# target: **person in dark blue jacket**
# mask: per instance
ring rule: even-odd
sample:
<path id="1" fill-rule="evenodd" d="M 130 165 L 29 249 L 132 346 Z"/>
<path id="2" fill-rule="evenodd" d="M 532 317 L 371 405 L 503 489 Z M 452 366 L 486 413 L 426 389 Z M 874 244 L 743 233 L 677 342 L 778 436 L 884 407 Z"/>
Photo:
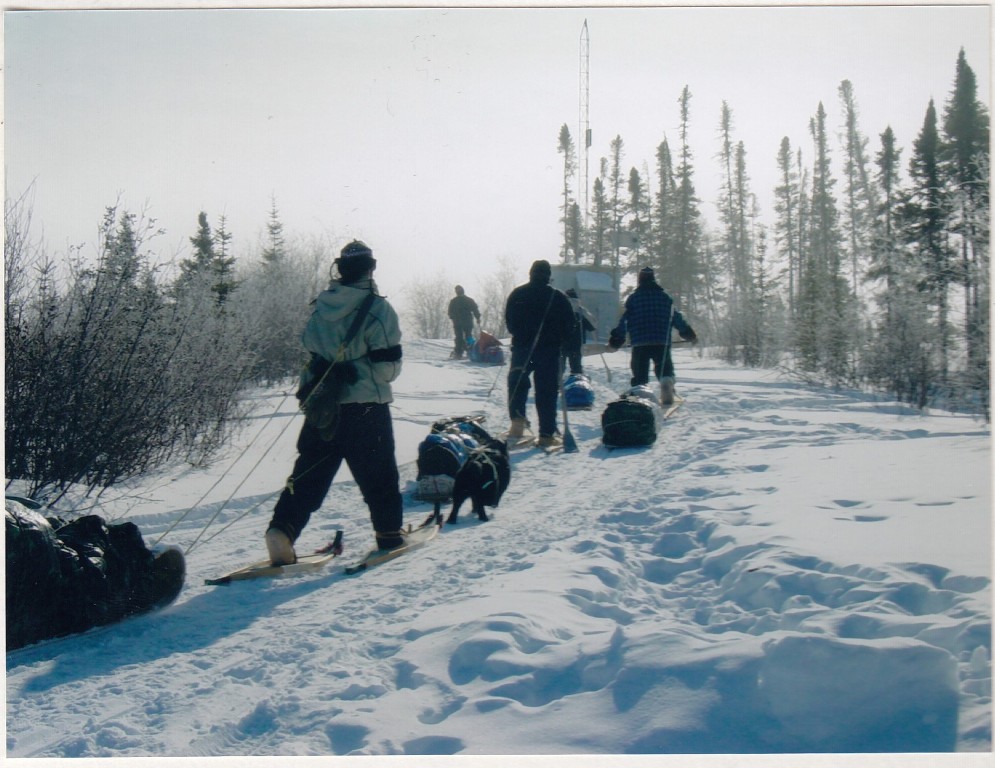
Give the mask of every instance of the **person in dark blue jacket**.
<path id="1" fill-rule="evenodd" d="M 661 382 L 661 401 L 665 406 L 673 403 L 675 376 L 671 353 L 671 329 L 676 329 L 682 338 L 693 343 L 697 341 L 697 336 L 680 312 L 676 311 L 672 297 L 656 282 L 653 269 L 645 266 L 638 274 L 637 288 L 625 301 L 623 313 L 617 326 L 610 332 L 609 347 L 614 351 L 624 345 L 627 334 L 632 348 L 630 366 L 632 374 L 631 386 L 646 385 L 649 380 L 649 365 L 653 363 L 655 376 Z"/>

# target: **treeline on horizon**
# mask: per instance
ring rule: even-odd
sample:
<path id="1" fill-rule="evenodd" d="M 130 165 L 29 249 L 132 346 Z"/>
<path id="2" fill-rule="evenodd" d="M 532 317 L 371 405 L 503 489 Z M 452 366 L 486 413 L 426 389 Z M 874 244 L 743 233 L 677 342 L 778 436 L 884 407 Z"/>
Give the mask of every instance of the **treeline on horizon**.
<path id="1" fill-rule="evenodd" d="M 587 225 L 571 190 L 577 159 L 569 129 L 561 127 L 558 147 L 564 161 L 562 261 L 613 267 L 620 284 L 640 266 L 654 266 L 705 343 L 730 361 L 750 366 L 779 366 L 814 382 L 873 388 L 921 408 L 935 404 L 989 416 L 988 113 L 978 98 L 975 76 L 960 52 L 951 95 L 940 116 L 932 101 L 907 159 L 888 128 L 880 136 L 880 149 L 870 157 L 850 82 L 839 86 L 844 115 L 843 180 L 833 178 L 827 116 L 821 103 L 811 121 L 811 150 L 781 142 L 775 223 L 761 224 L 746 168 L 746 149 L 732 131 L 732 113 L 724 104 L 720 129 L 724 178 L 719 230 L 706 230 L 694 186 L 694 163 L 688 147 L 691 92 L 681 92 L 680 143 L 673 150 L 665 139 L 656 150 L 656 194 L 634 167 L 624 176 L 622 139 L 617 136 L 595 179 Z M 327 284 L 335 250 L 327 239 L 287 239 L 274 198 L 261 249 L 236 255 L 224 216 L 212 229 L 207 212 L 199 212 L 188 256 L 172 266 L 158 263 L 151 245 L 162 232 L 153 218 L 109 205 L 99 228 L 95 259 L 75 249 L 60 264 L 32 236 L 30 198 L 5 199 L 5 470 L 8 484 L 53 503 L 72 488 L 103 489 L 180 457 L 195 464 L 209 460 L 239 422 L 246 388 L 295 376 L 303 360 L 299 337 L 313 297 Z M 452 333 L 445 310 L 453 288 L 442 273 L 406 286 L 405 334 L 444 339 Z M 503 336 L 503 300 L 521 277 L 506 258 L 474 288 L 486 328 Z"/>
<path id="2" fill-rule="evenodd" d="M 750 184 L 746 146 L 734 136 L 732 111 L 724 101 L 718 126 L 721 184 L 718 227 L 709 231 L 703 221 L 689 142 L 692 94 L 687 86 L 680 95 L 679 139 L 674 147 L 665 138 L 655 150 L 654 194 L 636 166 L 625 172 L 623 139 L 616 135 L 593 183 L 586 217 L 571 186 L 578 164 L 577 149 L 566 123 L 560 129 L 557 148 L 563 159 L 561 259 L 565 262 L 611 267 L 619 281 L 646 265 L 653 266 L 706 343 L 718 347 L 726 360 L 752 366 L 783 366 L 806 379 L 834 386 L 870 387 L 922 408 L 935 404 L 989 416 L 989 115 L 978 96 L 976 78 L 962 49 L 957 58 L 952 89 L 941 113 L 931 99 L 924 107 L 923 124 L 910 149 L 899 148 L 891 127 L 885 127 L 874 150 L 862 131 L 853 84 L 844 79 L 838 90 L 843 123 L 831 127 L 821 101 L 809 123 L 809 142 L 802 147 L 783 137 L 776 159 L 775 221 L 762 223 Z M 841 177 L 834 176 L 832 157 L 840 152 Z M 840 138 L 839 147 L 829 140 L 835 128 Z"/>

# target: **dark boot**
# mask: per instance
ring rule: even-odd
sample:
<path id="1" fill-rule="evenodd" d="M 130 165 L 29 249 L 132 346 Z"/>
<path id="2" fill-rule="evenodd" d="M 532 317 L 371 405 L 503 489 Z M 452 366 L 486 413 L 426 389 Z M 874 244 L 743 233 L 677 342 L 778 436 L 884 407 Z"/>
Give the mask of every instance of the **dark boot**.
<path id="1" fill-rule="evenodd" d="M 404 540 L 399 530 L 398 532 L 377 532 L 376 539 L 378 549 L 384 551 L 395 549 L 404 545 Z"/>

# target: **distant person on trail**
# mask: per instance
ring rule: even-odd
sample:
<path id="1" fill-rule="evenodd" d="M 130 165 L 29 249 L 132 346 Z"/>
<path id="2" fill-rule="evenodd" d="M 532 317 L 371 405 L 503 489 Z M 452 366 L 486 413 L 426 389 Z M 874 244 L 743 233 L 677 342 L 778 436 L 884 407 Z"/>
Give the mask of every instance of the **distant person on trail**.
<path id="1" fill-rule="evenodd" d="M 395 310 L 378 292 L 372 277 L 376 264 L 371 248 L 357 239 L 344 247 L 335 263 L 339 277 L 313 301 L 314 309 L 303 333 L 303 346 L 312 354 L 297 394 L 307 418 L 297 441 L 298 459 L 276 506 L 264 540 L 274 566 L 297 562 L 294 545 L 313 513 L 320 507 L 343 460 L 347 463 L 369 509 L 378 547 L 387 550 L 402 546 L 403 499 L 400 492 L 392 421 L 389 406 L 393 399 L 391 385 L 401 372 L 401 331 Z"/>
<path id="2" fill-rule="evenodd" d="M 632 374 L 631 385 L 635 386 L 648 384 L 650 362 L 652 361 L 656 378 L 660 381 L 662 405 L 671 405 L 674 398 L 675 374 L 671 353 L 671 330 L 676 329 L 682 338 L 694 344 L 697 340 L 695 332 L 679 312 L 675 310 L 673 300 L 656 281 L 653 269 L 645 266 L 639 273 L 637 288 L 625 301 L 623 313 L 618 324 L 610 333 L 609 348 L 614 351 L 623 346 L 628 333 L 632 350 L 630 365 Z"/>
<path id="3" fill-rule="evenodd" d="M 570 302 L 564 294 L 550 285 L 551 267 L 547 260 L 534 261 L 530 270 L 528 283 L 516 287 L 508 297 L 505 310 L 506 325 L 511 335 L 511 363 L 508 377 L 510 426 L 509 440 L 523 438 L 525 428 L 530 425 L 526 418 L 526 405 L 530 388 L 530 374 L 535 378 L 535 403 L 539 425 L 539 444 L 544 447 L 558 446 L 562 441 L 557 428 L 557 403 L 562 366 L 563 348 L 568 341 L 574 325 L 574 316 Z"/>
<path id="4" fill-rule="evenodd" d="M 6 496 L 5 501 L 6 612 L 6 646 L 9 651 L 47 639 L 78 633 L 167 605 L 177 597 L 184 583 L 185 565 L 182 551 L 172 547 L 147 548 L 137 526 L 130 522 L 111 524 L 94 513 L 71 520 L 43 516 L 38 503 L 26 498 Z"/>
<path id="5" fill-rule="evenodd" d="M 587 309 L 582 305 L 575 289 L 571 288 L 566 291 L 566 295 L 570 301 L 574 314 L 574 325 L 570 336 L 565 346 L 565 352 L 571 374 L 583 374 L 582 348 L 587 338 L 587 332 L 596 330 L 593 319 Z"/>
<path id="6" fill-rule="evenodd" d="M 455 289 L 456 296 L 448 303 L 448 316 L 453 324 L 455 339 L 455 345 L 452 358 L 461 359 L 468 350 L 468 339 L 473 336 L 474 318 L 479 325 L 481 315 L 476 302 L 470 297 L 465 295 L 464 288 L 456 284 Z"/>

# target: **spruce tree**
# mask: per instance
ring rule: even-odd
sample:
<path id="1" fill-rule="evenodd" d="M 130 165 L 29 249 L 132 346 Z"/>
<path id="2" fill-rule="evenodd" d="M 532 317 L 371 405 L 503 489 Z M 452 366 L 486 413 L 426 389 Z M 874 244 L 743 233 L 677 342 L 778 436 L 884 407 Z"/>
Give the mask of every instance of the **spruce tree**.
<path id="1" fill-rule="evenodd" d="M 101 229 L 100 262 L 97 270 L 108 277 L 113 284 L 132 284 L 137 281 L 141 266 L 141 258 L 138 251 L 139 235 L 135 228 L 136 218 L 135 214 L 126 211 L 118 212 L 118 207 L 106 207 L 104 219 Z"/>
<path id="2" fill-rule="evenodd" d="M 606 196 L 602 176 L 597 176 L 594 181 L 592 188 L 592 208 L 588 235 L 589 239 L 587 250 L 592 256 L 592 263 L 596 266 L 601 266 L 611 258 L 610 245 L 611 217 L 610 204 Z"/>
<path id="3" fill-rule="evenodd" d="M 761 357 L 758 319 L 755 315 L 759 308 L 756 283 L 757 265 L 753 262 L 757 256 L 752 233 L 756 212 L 755 200 L 750 190 L 745 145 L 734 139 L 732 113 L 727 103 L 723 102 L 719 128 L 720 144 L 719 158 L 723 169 L 722 195 L 719 208 L 723 229 L 722 236 L 725 252 L 726 273 L 728 278 L 728 297 L 723 334 L 727 347 L 726 360 L 740 361 L 754 365 Z"/>
<path id="4" fill-rule="evenodd" d="M 253 376 L 269 383 L 276 381 L 298 368 L 301 354 L 298 334 L 300 330 L 291 325 L 303 310 L 304 306 L 293 306 L 291 302 L 301 301 L 297 294 L 301 278 L 298 253 L 292 253 L 286 242 L 278 209 L 274 197 L 266 226 L 267 238 L 261 256 L 260 271 L 252 273 L 252 305 L 250 322 L 253 326 L 252 341 L 256 365 Z"/>
<path id="5" fill-rule="evenodd" d="M 881 304 L 884 315 L 884 328 L 888 327 L 892 310 L 891 301 L 896 284 L 896 272 L 901 253 L 898 237 L 897 220 L 900 201 L 900 151 L 893 131 L 890 126 L 880 135 L 881 147 L 875 158 L 877 169 L 875 181 L 879 194 L 879 202 L 873 213 L 873 240 L 870 252 L 870 265 L 867 279 L 883 281 Z"/>
<path id="6" fill-rule="evenodd" d="M 863 367 L 872 384 L 889 390 L 900 400 L 923 407 L 932 382 L 931 361 L 932 334 L 929 319 L 928 295 L 922 289 L 923 274 L 920 259 L 905 247 L 902 232 L 901 212 L 905 194 L 900 185 L 900 151 L 892 130 L 889 126 L 880 136 L 882 146 L 874 158 L 877 168 L 875 179 L 879 202 L 874 213 L 874 232 L 868 280 L 877 287 L 878 317 Z"/>
<path id="7" fill-rule="evenodd" d="M 773 367 L 778 364 L 783 347 L 782 340 L 784 331 L 785 309 L 780 293 L 780 285 L 772 260 L 768 258 L 768 237 L 767 228 L 761 224 L 757 224 L 754 228 L 753 240 L 755 244 L 756 257 L 753 261 L 754 271 L 752 278 L 755 292 L 755 306 L 748 316 L 751 324 L 750 331 L 755 343 L 752 350 L 755 357 L 744 361 L 755 366 Z M 753 218 L 758 216 L 755 196 Z"/>
<path id="8" fill-rule="evenodd" d="M 834 386 L 852 378 L 853 371 L 848 336 L 854 310 L 842 268 L 842 238 L 839 226 L 839 214 L 833 190 L 836 182 L 832 172 L 824 106 L 820 102 L 816 115 L 810 122 L 810 131 L 814 146 L 814 157 L 806 254 L 802 277 L 802 290 L 799 325 L 799 350 L 804 370 L 822 372 Z"/>
<path id="9" fill-rule="evenodd" d="M 859 114 L 852 84 L 849 80 L 844 80 L 838 89 L 843 109 L 844 166 L 845 182 L 845 227 L 850 255 L 851 289 L 855 297 L 859 297 L 859 286 L 873 238 L 872 230 L 874 211 L 877 205 L 876 194 L 871 178 L 871 171 L 866 149 L 868 141 L 859 128 Z"/>
<path id="10" fill-rule="evenodd" d="M 214 248 L 214 237 L 211 230 L 206 212 L 201 211 L 198 216 L 198 226 L 197 233 L 189 238 L 193 251 L 191 257 L 180 262 L 180 274 L 173 289 L 177 294 L 188 290 L 193 286 L 207 279 L 210 274 L 215 257 Z"/>
<path id="11" fill-rule="evenodd" d="M 788 312 L 789 318 L 794 319 L 798 272 L 799 240 L 798 220 L 799 192 L 798 172 L 793 163 L 791 147 L 788 137 L 783 136 L 777 157 L 779 183 L 774 190 L 774 208 L 776 216 L 775 231 L 775 242 L 779 247 L 786 263 Z"/>
<path id="12" fill-rule="evenodd" d="M 673 248 L 675 241 L 675 227 L 676 185 L 673 166 L 673 160 L 668 142 L 665 138 L 658 146 L 656 154 L 657 192 L 655 197 L 651 243 L 651 260 L 655 268 L 662 273 L 668 273 L 674 263 Z"/>
<path id="13" fill-rule="evenodd" d="M 699 199 L 695 191 L 693 159 L 689 141 L 690 109 L 691 91 L 686 85 L 679 98 L 680 112 L 680 152 L 678 165 L 675 174 L 676 182 L 674 236 L 671 270 L 667 275 L 667 282 L 683 311 L 693 316 L 698 302 L 702 271 L 702 232 L 700 218 Z"/>
<path id="14" fill-rule="evenodd" d="M 211 266 L 211 270 L 214 281 L 212 287 L 218 306 L 223 307 L 226 303 L 237 286 L 234 270 L 236 259 L 231 250 L 232 235 L 227 228 L 226 218 L 223 214 L 220 218 L 218 227 L 214 234 L 214 256 Z"/>
<path id="15" fill-rule="evenodd" d="M 650 235 L 652 226 L 651 217 L 651 207 L 649 193 L 638 170 L 634 167 L 630 169 L 628 184 L 628 216 L 625 229 L 632 239 L 626 271 L 630 273 L 638 269 L 640 265 L 648 265 L 656 267 L 649 255 Z"/>
<path id="16" fill-rule="evenodd" d="M 722 168 L 721 197 L 719 208 L 723 231 L 726 272 L 729 278 L 729 310 L 730 328 L 736 328 L 735 319 L 740 303 L 740 291 L 744 287 L 743 272 L 743 248 L 739 239 L 742 231 L 738 222 L 736 193 L 734 144 L 732 134 L 732 114 L 727 102 L 723 101 L 722 105 L 719 130 L 721 146 L 719 156 Z M 730 338 L 730 344 L 734 348 L 738 343 L 737 338 Z"/>
<path id="17" fill-rule="evenodd" d="M 610 184 L 611 246 L 611 259 L 616 285 L 621 277 L 621 268 L 620 251 L 622 240 L 622 222 L 625 211 L 624 200 L 622 196 L 623 182 L 622 160 L 624 155 L 624 144 L 620 136 L 616 135 L 611 144 L 611 158 L 610 171 L 608 178 Z"/>
<path id="18" fill-rule="evenodd" d="M 764 356 L 761 329 L 764 315 L 767 311 L 766 300 L 762 295 L 762 290 L 756 281 L 763 280 L 766 284 L 767 276 L 764 260 L 767 242 L 763 243 L 764 254 L 760 252 L 753 233 L 758 229 L 756 222 L 758 215 L 756 197 L 751 193 L 747 170 L 745 145 L 740 140 L 736 145 L 734 155 L 734 176 L 736 208 L 736 225 L 739 231 L 736 238 L 739 249 L 737 264 L 739 272 L 737 279 L 742 280 L 741 301 L 739 314 L 743 325 L 741 360 L 748 365 L 758 365 Z"/>
<path id="19" fill-rule="evenodd" d="M 584 259 L 584 240 L 585 236 L 580 207 L 576 201 L 573 201 L 570 206 L 569 213 L 566 223 L 567 241 L 567 246 L 568 252 L 574 254 L 574 263 L 581 263 Z"/>
<path id="20" fill-rule="evenodd" d="M 559 131 L 558 152 L 563 155 L 563 196 L 561 209 L 562 213 L 561 222 L 563 226 L 563 241 L 561 249 L 561 260 L 565 262 L 573 261 L 575 263 L 579 262 L 580 255 L 574 248 L 571 260 L 571 211 L 570 182 L 576 170 L 576 158 L 574 144 L 568 126 L 564 123 Z"/>
<path id="21" fill-rule="evenodd" d="M 928 293 L 935 317 L 938 338 L 939 376 L 945 382 L 948 378 L 952 339 L 949 317 L 949 288 L 957 277 L 950 250 L 946 228 L 946 211 L 947 201 L 941 175 L 940 156 L 940 141 L 935 103 L 930 99 L 922 127 L 913 144 L 913 152 L 909 166 L 910 188 L 909 200 L 903 209 L 903 227 L 907 241 L 913 248 L 922 266 L 923 274 L 922 286 Z"/>
<path id="22" fill-rule="evenodd" d="M 275 196 L 273 195 L 267 225 L 267 231 L 268 241 L 262 253 L 262 258 L 265 263 L 272 264 L 279 262 L 286 254 L 286 245 L 283 232 L 283 224 L 280 218 Z"/>
<path id="23" fill-rule="evenodd" d="M 198 218 L 198 230 L 196 236 L 189 238 L 193 249 L 193 258 L 190 263 L 191 269 L 199 272 L 208 268 L 214 257 L 214 240 L 206 212 L 200 211 Z"/>
<path id="24" fill-rule="evenodd" d="M 964 327 L 967 349 L 967 365 L 969 386 L 985 393 L 984 408 L 986 412 L 989 366 L 989 238 L 990 205 L 989 194 L 989 150 L 990 130 L 987 109 L 978 99 L 976 77 L 966 60 L 965 51 L 961 49 L 958 56 L 953 90 L 946 104 L 943 119 L 943 144 L 940 151 L 944 174 L 950 189 L 949 229 L 959 241 L 960 276 L 964 289 Z"/>

